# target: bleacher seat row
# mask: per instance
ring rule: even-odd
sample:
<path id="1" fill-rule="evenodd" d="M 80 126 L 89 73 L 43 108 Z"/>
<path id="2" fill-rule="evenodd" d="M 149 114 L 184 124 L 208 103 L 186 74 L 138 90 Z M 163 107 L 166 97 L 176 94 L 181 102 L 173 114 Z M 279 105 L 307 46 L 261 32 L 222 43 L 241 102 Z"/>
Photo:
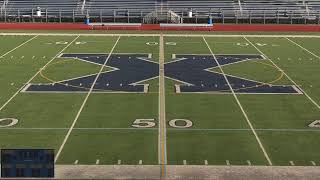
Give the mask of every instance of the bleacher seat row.
<path id="1" fill-rule="evenodd" d="M 32 9 L 35 9 L 39 7 L 42 9 L 47 9 L 48 11 L 79 12 L 83 13 L 92 11 L 92 12 L 120 10 L 128 10 L 126 11 L 134 10 L 138 11 L 151 12 L 157 9 L 171 10 L 179 14 L 182 11 L 216 11 L 233 12 L 234 15 L 244 12 L 257 11 L 278 11 L 299 12 L 299 14 L 307 14 L 316 11 L 320 11 L 320 0 L 244 0 L 169 0 L 0 0 L 1 11 L 15 12 L 18 10 L 22 13 L 30 13 Z"/>

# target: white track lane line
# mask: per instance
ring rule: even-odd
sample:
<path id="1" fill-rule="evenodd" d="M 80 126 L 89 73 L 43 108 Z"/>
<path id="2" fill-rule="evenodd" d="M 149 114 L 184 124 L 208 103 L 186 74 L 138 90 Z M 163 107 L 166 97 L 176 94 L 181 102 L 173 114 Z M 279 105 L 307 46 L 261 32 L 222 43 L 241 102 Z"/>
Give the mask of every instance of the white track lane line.
<path id="1" fill-rule="evenodd" d="M 305 48 L 301 45 L 292 40 L 287 37 L 285 37 L 286 39 L 297 46 L 306 51 L 317 58 L 320 59 L 320 56 L 317 55 Z"/>
<path id="2" fill-rule="evenodd" d="M 235 99 L 243 114 L 247 122 L 250 127 L 250 128 L 254 135 L 265 157 L 268 162 L 269 165 L 272 165 L 271 158 L 270 160 L 269 156 L 266 151 L 262 143 L 253 126 L 247 115 L 247 114 L 244 109 L 240 102 L 231 85 L 222 68 L 216 57 L 213 52 L 206 40 L 204 36 L 203 35 L 203 39 L 207 46 L 211 54 L 216 62 L 226 81 Z"/>
<path id="3" fill-rule="evenodd" d="M 112 54 L 120 39 L 120 36 L 119 36 L 109 53 L 104 63 L 101 67 L 98 74 L 94 80 L 89 91 L 86 96 L 76 116 L 67 133 L 57 153 L 55 157 L 55 162 L 57 161 L 68 139 L 78 119 L 79 118 L 82 111 L 89 97 L 92 92 L 95 85 L 97 81 L 100 76 L 100 75 L 109 59 L 110 59 L 111 55 Z"/>
<path id="4" fill-rule="evenodd" d="M 0 58 L 2 58 L 12 52 L 24 45 L 28 43 L 34 39 L 38 37 L 38 35 L 35 36 L 22 43 L 16 47 L 12 49 L 4 54 L 0 56 Z"/>
<path id="5" fill-rule="evenodd" d="M 319 104 L 310 97 L 296 82 L 288 76 L 286 72 L 285 72 L 278 66 L 267 56 L 258 48 L 249 40 L 245 37 L 243 37 L 246 41 L 252 45 L 256 50 L 268 59 L 269 59 L 269 60 L 279 71 L 283 72 L 283 73 L 295 86 L 300 88 L 300 89 L 307 98 L 319 109 L 320 109 L 320 108 Z"/>
<path id="6" fill-rule="evenodd" d="M 24 87 L 30 83 L 40 72 L 44 69 L 57 57 L 66 49 L 76 40 L 81 36 L 78 36 L 74 39 L 66 46 L 59 52 L 49 61 L 41 68 L 40 68 L 38 72 L 33 76 L 17 91 L 16 92 L 13 96 L 12 95 L 10 99 L 9 99 L 0 107 L 0 111 L 1 111 L 6 107 L 8 103 L 10 103 L 13 98 L 15 98 L 15 96 L 19 94 L 20 91 L 24 89 Z"/>
<path id="7" fill-rule="evenodd" d="M 132 34 L 96 34 L 76 33 L 78 34 L 72 33 L 0 33 L 0 35 L 11 35 L 32 36 L 36 36 L 34 35 L 43 36 L 88 36 L 86 37 L 98 36 L 102 37 L 109 36 L 113 36 L 134 37 L 158 37 L 161 35 L 159 34 Z M 220 34 L 222 35 L 216 34 L 169 34 L 165 34 L 162 36 L 169 37 L 268 37 L 272 38 L 279 37 L 279 38 L 284 37 L 291 37 L 312 38 L 320 38 L 320 35 L 290 35 L 286 34 L 282 35 L 268 35 L 264 34 L 258 35 L 249 35 L 230 34 L 226 35 Z"/>

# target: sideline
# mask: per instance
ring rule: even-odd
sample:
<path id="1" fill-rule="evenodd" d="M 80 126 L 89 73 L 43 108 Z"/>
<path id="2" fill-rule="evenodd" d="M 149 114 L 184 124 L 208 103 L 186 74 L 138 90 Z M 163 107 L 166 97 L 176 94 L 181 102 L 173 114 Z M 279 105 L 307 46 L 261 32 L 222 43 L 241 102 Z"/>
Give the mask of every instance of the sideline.
<path id="1" fill-rule="evenodd" d="M 0 36 L 7 36 L 5 35 L 12 36 L 62 36 L 99 36 L 97 37 L 104 36 L 110 36 L 139 37 L 159 37 L 161 33 L 151 34 L 142 34 L 144 33 L 138 34 L 140 33 L 132 34 L 117 33 L 113 34 L 105 34 L 79 33 L 75 33 L 69 32 L 71 33 L 0 33 Z M 286 35 L 270 35 L 264 34 L 258 35 L 230 34 L 163 34 L 164 37 L 215 37 L 268 37 L 272 38 L 277 37 L 290 38 L 290 37 L 311 38 L 320 38 L 320 35 L 294 35 L 290 34 Z"/>

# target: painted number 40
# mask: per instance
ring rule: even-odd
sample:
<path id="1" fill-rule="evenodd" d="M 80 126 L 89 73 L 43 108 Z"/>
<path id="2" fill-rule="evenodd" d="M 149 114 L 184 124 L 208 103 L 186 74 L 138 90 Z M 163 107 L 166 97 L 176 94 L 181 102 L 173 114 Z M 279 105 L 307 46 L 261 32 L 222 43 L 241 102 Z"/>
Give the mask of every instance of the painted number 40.
<path id="1" fill-rule="evenodd" d="M 151 128 L 155 126 L 156 126 L 156 124 L 155 119 L 137 119 L 133 122 L 132 127 L 139 128 Z M 169 126 L 173 127 L 174 128 L 188 128 L 192 127 L 193 124 L 192 121 L 185 119 L 174 119 L 169 121 Z"/>

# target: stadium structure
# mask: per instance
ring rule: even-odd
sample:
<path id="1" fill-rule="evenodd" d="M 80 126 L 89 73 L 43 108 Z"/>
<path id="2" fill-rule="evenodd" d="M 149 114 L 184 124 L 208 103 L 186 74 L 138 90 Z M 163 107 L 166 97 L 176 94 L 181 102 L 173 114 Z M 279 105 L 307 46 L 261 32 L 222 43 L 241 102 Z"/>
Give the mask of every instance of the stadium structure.
<path id="1" fill-rule="evenodd" d="M 191 0 L 113 0 L 109 1 L 101 0 L 59 0 L 55 1 L 45 0 L 2 0 L 0 3 L 1 12 L 0 13 L 2 21 L 17 22 L 73 22 L 83 21 L 84 16 L 89 16 L 93 22 L 144 23 L 157 23 L 161 22 L 170 23 L 207 23 L 208 16 L 218 23 L 275 23 L 280 24 L 284 23 L 289 24 L 320 24 L 320 2 L 316 0 L 292 0 L 288 1 L 280 0 L 199 0 L 201 1 Z M 36 13 L 39 9 L 41 11 L 40 15 Z"/>
<path id="2" fill-rule="evenodd" d="M 157 179 L 162 180 L 209 179 L 243 179 L 247 180 L 292 179 L 318 180 L 320 176 L 320 73 L 320 0 L 0 0 L 0 179 Z"/>

